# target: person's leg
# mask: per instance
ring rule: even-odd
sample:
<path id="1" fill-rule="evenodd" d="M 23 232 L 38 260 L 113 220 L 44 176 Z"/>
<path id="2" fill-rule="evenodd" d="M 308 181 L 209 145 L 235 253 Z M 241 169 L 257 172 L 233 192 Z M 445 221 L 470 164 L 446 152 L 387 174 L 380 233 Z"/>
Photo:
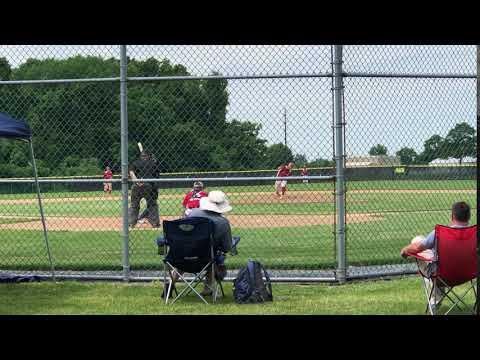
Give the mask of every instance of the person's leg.
<path id="1" fill-rule="evenodd" d="M 281 195 L 281 181 L 276 181 L 275 184 L 275 192 L 278 197 L 282 196 Z"/>
<path id="2" fill-rule="evenodd" d="M 421 256 L 428 259 L 431 259 L 432 261 L 426 261 L 418 260 L 419 269 L 424 276 L 422 277 L 426 288 L 429 295 L 431 294 L 429 302 L 430 302 L 431 306 L 436 306 L 439 304 L 442 294 L 441 290 L 437 286 L 432 294 L 432 288 L 433 290 L 434 284 L 430 277 L 434 270 L 434 266 L 433 262 L 434 258 L 434 253 L 430 248 L 418 254 Z M 424 240 L 426 238 L 422 236 L 418 236 L 412 239 L 411 243 L 418 243 Z"/>
<path id="3" fill-rule="evenodd" d="M 157 202 L 158 194 L 157 189 L 149 185 L 149 188 L 145 189 L 147 190 L 147 198 L 146 196 L 148 215 L 148 220 L 152 226 L 156 227 L 160 226 L 160 222 L 159 211 Z"/>
<path id="4" fill-rule="evenodd" d="M 287 188 L 287 181 L 282 181 L 282 196 L 286 194 Z"/>
<path id="5" fill-rule="evenodd" d="M 131 195 L 131 202 L 129 210 L 129 226 L 135 226 L 137 222 L 140 208 L 140 201 L 142 197 L 143 193 L 142 188 L 137 185 L 132 186 Z"/>
<path id="6" fill-rule="evenodd" d="M 142 213 L 139 215 L 138 220 L 139 222 L 143 222 L 143 220 L 147 218 L 149 215 L 149 209 L 147 208 L 145 209 L 144 209 Z"/>
<path id="7" fill-rule="evenodd" d="M 211 267 L 209 267 L 207 271 L 207 273 L 204 279 L 204 288 L 200 294 L 203 296 L 205 296 L 212 295 L 213 291 L 213 286 L 214 280 L 213 275 L 211 269 Z"/>
<path id="8" fill-rule="evenodd" d="M 172 294 L 175 290 L 176 292 L 175 284 L 178 280 L 180 278 L 178 274 L 179 273 L 183 275 L 183 272 L 177 269 L 174 269 L 177 271 L 169 271 L 170 274 L 171 288 L 169 296 L 169 298 L 172 297 Z M 166 295 L 166 294 L 168 287 L 166 286 L 164 286 L 164 292 L 162 293 L 162 297 L 163 299 Z"/>
<path id="9" fill-rule="evenodd" d="M 207 295 L 211 295 L 213 291 L 213 286 L 216 279 L 223 281 L 227 274 L 227 270 L 225 264 L 225 255 L 220 255 L 215 258 L 214 273 L 213 275 L 211 271 L 211 267 L 208 268 L 206 276 L 204 280 L 204 288 L 201 295 L 205 296 Z"/>

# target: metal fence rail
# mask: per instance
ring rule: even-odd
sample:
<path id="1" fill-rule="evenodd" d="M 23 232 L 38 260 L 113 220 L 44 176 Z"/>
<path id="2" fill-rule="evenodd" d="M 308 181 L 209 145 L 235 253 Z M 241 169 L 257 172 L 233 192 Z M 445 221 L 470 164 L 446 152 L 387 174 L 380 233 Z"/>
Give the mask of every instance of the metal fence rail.
<path id="1" fill-rule="evenodd" d="M 275 281 L 345 282 L 352 279 L 411 274 L 413 265 L 399 258 L 400 248 L 418 234 L 426 235 L 436 223 L 448 223 L 451 204 L 462 199 L 470 203 L 476 218 L 476 175 L 470 162 L 476 162 L 476 102 L 477 57 L 475 46 L 22 46 L 0 46 L 0 111 L 28 122 L 31 127 L 53 260 L 58 279 L 81 278 L 139 281 L 160 279 L 161 263 L 154 240 L 163 230 L 145 222 L 129 228 L 129 209 L 132 205 L 132 189 L 139 183 L 157 184 L 160 220 L 177 218 L 183 215 L 182 201 L 195 180 L 204 182 L 207 191 L 220 189 L 226 193 L 234 209 L 228 215 L 234 233 L 242 237 L 239 255 L 228 260 L 230 280 L 249 257 L 258 259 L 270 269 Z M 12 271 L 49 276 L 48 258 L 43 248 L 41 227 L 26 146 L 0 139 L 0 271 Z M 138 142 L 155 158 L 160 172 L 159 177 L 132 179 L 128 172 L 139 155 Z M 274 188 L 278 165 L 296 162 L 283 199 L 276 196 Z M 115 176 L 104 181 L 101 175 L 108 165 Z M 307 175 L 300 173 L 304 166 L 309 170 Z"/>

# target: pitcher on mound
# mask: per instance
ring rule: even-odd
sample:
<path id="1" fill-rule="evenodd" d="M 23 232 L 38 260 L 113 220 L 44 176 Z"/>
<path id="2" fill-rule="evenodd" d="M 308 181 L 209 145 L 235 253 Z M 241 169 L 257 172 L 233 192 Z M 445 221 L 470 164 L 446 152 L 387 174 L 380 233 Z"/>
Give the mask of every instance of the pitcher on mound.
<path id="1" fill-rule="evenodd" d="M 280 198 L 281 198 L 286 194 L 287 188 L 287 181 L 286 179 L 284 180 L 277 180 L 275 183 L 275 189 L 276 195 Z M 285 178 L 291 175 L 291 170 L 293 169 L 294 163 L 290 162 L 286 165 L 279 166 L 276 177 L 285 177 Z"/>

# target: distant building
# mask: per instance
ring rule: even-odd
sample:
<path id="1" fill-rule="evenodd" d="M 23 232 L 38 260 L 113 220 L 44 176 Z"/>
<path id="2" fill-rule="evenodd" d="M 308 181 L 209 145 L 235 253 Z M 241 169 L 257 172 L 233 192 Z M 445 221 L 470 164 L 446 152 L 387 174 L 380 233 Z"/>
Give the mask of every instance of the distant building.
<path id="1" fill-rule="evenodd" d="M 455 158 L 449 158 L 447 159 L 436 159 L 432 160 L 429 164 L 430 166 L 447 165 L 460 165 L 460 160 Z M 475 164 L 477 163 L 477 159 L 472 157 L 466 157 L 462 159 L 462 164 Z"/>
<path id="2" fill-rule="evenodd" d="M 377 155 L 379 156 L 347 156 L 346 161 L 346 167 L 358 167 L 379 166 L 395 166 L 400 165 L 400 158 L 397 156 Z"/>

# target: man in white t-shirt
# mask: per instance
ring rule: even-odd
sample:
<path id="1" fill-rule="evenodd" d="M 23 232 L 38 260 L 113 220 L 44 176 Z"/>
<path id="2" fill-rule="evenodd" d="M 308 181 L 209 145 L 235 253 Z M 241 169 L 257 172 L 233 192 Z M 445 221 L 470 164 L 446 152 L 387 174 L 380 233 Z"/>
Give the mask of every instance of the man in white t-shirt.
<path id="1" fill-rule="evenodd" d="M 426 236 L 418 236 L 413 239 L 410 244 L 405 247 L 401 250 L 401 256 L 405 258 L 410 255 L 417 254 L 427 259 L 431 261 L 423 261 L 419 260 L 419 266 L 421 271 L 428 277 L 435 271 L 433 262 L 436 258 L 435 249 L 436 246 L 435 229 Z M 455 202 L 452 207 L 450 227 L 468 227 L 471 214 L 470 206 L 464 202 Z M 438 305 L 442 294 L 443 293 L 438 288 L 431 301 L 431 306 L 434 307 Z M 428 278 L 424 277 L 424 280 L 427 286 L 428 291 L 431 291 L 434 282 Z"/>

